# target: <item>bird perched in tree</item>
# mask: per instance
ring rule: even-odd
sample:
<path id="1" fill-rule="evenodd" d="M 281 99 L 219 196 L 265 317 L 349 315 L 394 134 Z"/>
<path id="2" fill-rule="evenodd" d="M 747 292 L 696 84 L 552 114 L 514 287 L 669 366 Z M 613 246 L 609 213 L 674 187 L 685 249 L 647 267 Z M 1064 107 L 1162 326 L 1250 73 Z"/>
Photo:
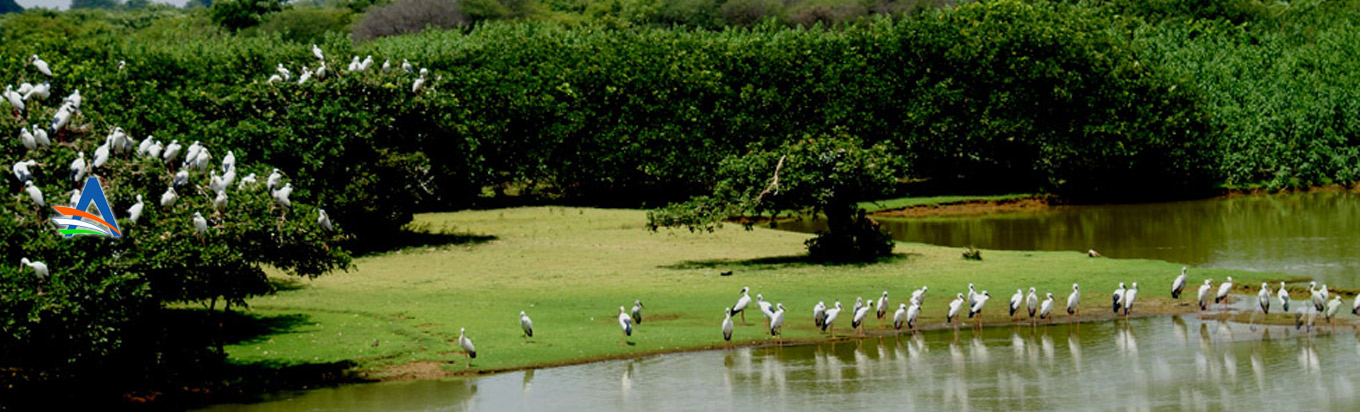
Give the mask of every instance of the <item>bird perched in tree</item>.
<path id="1" fill-rule="evenodd" d="M 166 146 L 162 154 L 162 157 L 164 161 L 173 165 L 173 162 L 176 160 L 182 149 L 182 145 L 177 140 L 173 140 L 170 144 Z"/>
<path id="2" fill-rule="evenodd" d="M 214 210 L 220 212 L 224 210 L 228 205 L 228 197 L 225 191 L 217 191 L 213 203 Z"/>
<path id="3" fill-rule="evenodd" d="M 311 50 L 313 55 L 319 60 L 325 61 L 324 60 L 324 54 L 322 50 L 315 44 L 313 44 Z"/>
<path id="4" fill-rule="evenodd" d="M 49 77 L 53 77 L 53 72 L 52 72 L 48 63 L 40 58 L 37 54 L 33 54 L 30 59 L 33 66 L 40 72 L 45 75 Z"/>
<path id="5" fill-rule="evenodd" d="M 331 222 L 329 218 L 324 209 L 318 209 L 318 215 L 317 222 L 320 227 L 326 231 L 330 232 L 334 230 Z"/>
<path id="6" fill-rule="evenodd" d="M 45 205 L 44 197 L 39 188 L 31 181 L 25 181 L 24 184 L 25 188 L 24 189 L 31 199 L 36 205 L 40 207 L 44 207 Z"/>
<path id="7" fill-rule="evenodd" d="M 12 167 L 12 171 L 16 179 L 21 183 L 25 183 L 33 180 L 33 176 L 31 168 L 37 166 L 37 161 L 29 159 L 31 160 L 16 162 Z"/>
<path id="8" fill-rule="evenodd" d="M 289 198 L 293 190 L 290 182 L 281 189 L 271 192 L 271 195 L 279 206 L 286 208 L 291 208 L 291 202 Z"/>
<path id="9" fill-rule="evenodd" d="M 136 195 L 137 202 L 127 210 L 128 212 L 128 220 L 133 224 L 137 223 L 142 212 L 144 208 L 144 204 L 142 194 Z"/>
<path id="10" fill-rule="evenodd" d="M 160 205 L 165 208 L 170 208 L 174 205 L 177 200 L 178 196 L 173 187 L 168 187 L 166 192 L 163 193 L 160 200 Z"/>
<path id="11" fill-rule="evenodd" d="M 82 184 L 84 176 L 87 170 L 85 158 L 82 152 L 78 152 L 78 158 L 72 162 L 69 168 L 69 175 L 72 181 L 77 184 Z"/>
<path id="12" fill-rule="evenodd" d="M 206 234 L 208 227 L 206 219 L 198 212 L 195 212 L 192 219 L 196 234 L 200 236 Z"/>
<path id="13" fill-rule="evenodd" d="M 32 261 L 25 257 L 26 258 L 21 258 L 21 264 L 27 266 L 34 271 L 34 275 L 41 281 L 46 281 L 50 275 L 48 267 L 44 262 L 38 261 Z"/>
<path id="14" fill-rule="evenodd" d="M 32 128 L 33 132 L 32 133 L 38 146 L 41 147 L 46 148 L 51 146 L 51 142 L 47 131 L 43 129 L 38 127 L 37 125 L 33 125 Z"/>
<path id="15" fill-rule="evenodd" d="M 16 113 L 23 113 L 25 110 L 25 104 L 21 95 L 13 90 L 12 86 L 7 86 L 3 94 L 3 96 L 7 102 L 11 105 Z"/>

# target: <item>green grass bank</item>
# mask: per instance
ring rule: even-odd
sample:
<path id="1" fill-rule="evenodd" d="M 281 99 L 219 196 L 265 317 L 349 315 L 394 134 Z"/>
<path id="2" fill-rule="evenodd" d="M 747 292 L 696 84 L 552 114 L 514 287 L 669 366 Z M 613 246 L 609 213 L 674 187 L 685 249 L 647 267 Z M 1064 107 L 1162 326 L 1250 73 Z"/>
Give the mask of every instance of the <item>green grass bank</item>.
<path id="1" fill-rule="evenodd" d="M 1167 289 L 1182 265 L 1160 261 L 1093 259 L 1080 252 L 1031 252 L 983 251 L 984 261 L 964 261 L 957 249 L 899 242 L 896 258 L 872 265 L 827 265 L 803 260 L 805 234 L 757 228 L 748 232 L 733 224 L 712 234 L 645 231 L 643 211 L 540 207 L 418 215 L 416 222 L 434 232 L 448 233 L 453 245 L 414 247 L 356 260 L 356 270 L 298 283 L 275 295 L 250 300 L 249 315 L 288 320 L 291 326 L 226 348 L 233 362 L 287 365 L 353 360 L 371 378 L 390 379 L 433 377 L 467 373 L 455 342 L 460 328 L 465 328 L 479 351 L 471 370 L 480 373 L 655 353 L 722 347 L 720 329 L 724 307 L 734 304 L 743 285 L 788 308 L 785 341 L 810 342 L 827 339 L 812 326 L 811 309 L 817 301 L 840 301 L 848 310 L 858 295 L 872 300 L 888 289 L 893 309 L 921 284 L 930 286 L 921 321 L 924 327 L 941 327 L 949 301 L 971 282 L 993 294 L 983 318 L 986 323 L 1006 323 L 1006 302 L 1016 288 L 1034 286 L 1064 301 L 1072 281 L 1082 284 L 1084 321 L 1108 315 L 1109 295 L 1121 280 L 1143 284 L 1136 311 L 1163 313 L 1174 308 Z M 644 301 L 644 319 L 626 345 L 619 344 L 618 306 L 630 306 L 635 298 Z M 1191 283 L 1232 275 L 1239 284 L 1250 284 L 1282 275 L 1224 270 L 1191 270 Z M 771 342 L 757 311 L 747 316 L 750 326 L 738 326 L 734 340 L 744 345 Z M 536 326 L 536 336 L 526 344 L 517 322 L 520 310 L 528 311 Z M 848 317 L 838 322 L 838 335 L 850 334 Z M 733 276 L 718 276 L 731 269 Z"/>

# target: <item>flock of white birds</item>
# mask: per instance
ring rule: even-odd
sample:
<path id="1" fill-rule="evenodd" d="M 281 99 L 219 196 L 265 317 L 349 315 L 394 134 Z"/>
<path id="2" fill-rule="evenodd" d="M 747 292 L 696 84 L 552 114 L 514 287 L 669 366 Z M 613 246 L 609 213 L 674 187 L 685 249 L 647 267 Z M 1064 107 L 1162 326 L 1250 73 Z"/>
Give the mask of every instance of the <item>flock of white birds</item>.
<path id="1" fill-rule="evenodd" d="M 312 44 L 311 49 L 312 53 L 318 60 L 315 70 L 303 64 L 300 73 L 295 80 L 298 85 L 303 85 L 313 79 L 321 80 L 325 78 L 329 72 L 325 59 L 325 54 L 319 46 Z M 367 72 L 375 62 L 370 54 L 362 60 L 355 54 L 346 68 L 346 72 Z M 275 69 L 276 73 L 270 76 L 266 81 L 270 84 L 292 82 L 294 79 L 291 71 L 283 63 L 279 63 Z M 419 92 L 426 87 L 429 71 L 425 68 L 419 68 L 418 76 L 413 82 L 411 92 Z M 415 68 L 408 60 L 404 59 L 399 67 L 406 73 L 416 72 Z M 389 73 L 394 69 L 391 60 L 387 58 L 380 67 L 381 73 Z"/>
<path id="2" fill-rule="evenodd" d="M 1319 288 L 1317 282 L 1310 282 L 1310 304 L 1297 312 L 1295 328 L 1311 327 L 1318 314 L 1334 324 L 1342 303 L 1341 297 L 1330 293 L 1325 284 Z M 1027 294 L 1020 288 L 1009 300 L 1009 316 L 1014 320 L 1017 313 L 1027 314 L 1031 325 L 1037 327 L 1040 320 L 1052 320 L 1054 305 L 1053 292 L 1045 292 L 1046 298 L 1040 301 L 1036 288 L 1030 287 Z M 952 325 L 957 333 L 959 317 L 966 311 L 969 318 L 980 318 L 973 326 L 981 329 L 981 312 L 992 296 L 986 290 L 979 292 L 971 282 L 966 293 L 957 293 L 955 298 L 948 306 L 946 324 Z M 851 324 L 859 337 L 864 337 L 864 326 L 871 313 L 875 313 L 880 325 L 888 314 L 886 308 L 890 307 L 888 291 L 884 291 L 877 301 L 858 298 L 849 315 Z M 891 318 L 892 326 L 899 334 L 904 326 L 914 334 L 928 286 L 912 291 L 908 302 L 900 303 Z M 739 316 L 743 325 L 747 324 L 744 316 L 753 303 L 749 287 L 742 287 L 737 303 L 726 308 L 721 330 L 726 348 L 731 349 L 736 325 L 732 316 Z M 762 294 L 757 294 L 754 303 L 765 319 L 765 329 L 776 341 L 776 345 L 782 345 L 781 329 L 785 319 L 784 304 L 767 301 Z M 842 305 L 838 300 L 830 307 L 822 301 L 813 306 L 813 325 L 836 338 L 834 326 L 841 317 Z M 1135 281 L 1131 286 L 1121 283 L 1112 294 L 1112 309 L 1116 316 L 1122 315 L 1127 321 L 1140 291 Z M 1229 276 L 1214 292 L 1211 279 L 1206 279 L 1199 292 L 1200 311 L 1208 310 L 1211 297 L 1215 304 L 1224 304 L 1234 285 Z M 621 345 L 630 337 L 636 325 L 641 324 L 643 304 L 637 299 L 630 313 L 623 305 L 619 307 L 618 323 L 622 333 Z M 1290 296 L 1282 281 L 1277 292 L 1272 292 L 1264 282 L 1258 294 L 1258 306 L 1263 314 L 1269 315 L 1272 296 L 1278 298 L 1285 313 L 1289 312 Z M 1080 286 L 1074 282 L 1065 307 L 1069 320 L 1080 322 Z M 1181 274 L 1172 281 L 1171 296 L 1178 300 L 1186 285 L 1187 269 L 1183 267 Z M 475 347 L 462 328 L 458 342 L 469 360 L 476 357 Z M 520 321 L 526 340 L 534 335 L 532 320 L 521 310 Z M 1352 313 L 1360 316 L 1360 294 L 1353 302 Z"/>
<path id="3" fill-rule="evenodd" d="M 69 206 L 75 208 L 80 197 L 86 175 L 96 176 L 120 156 L 155 159 L 177 169 L 170 184 L 159 198 L 159 205 L 168 213 L 172 212 L 182 190 L 200 189 L 192 185 L 191 176 L 207 177 L 207 188 L 214 194 L 212 203 L 215 213 L 220 214 L 229 202 L 229 189 L 249 190 L 258 184 L 254 172 L 237 181 L 236 156 L 228 149 L 218 168 L 212 165 L 213 151 L 205 145 L 196 140 L 186 148 L 176 139 L 166 144 L 150 136 L 139 142 L 120 127 L 114 127 L 88 161 L 84 152 L 79 150 L 76 158 L 68 167 L 65 182 L 76 187 L 69 192 Z M 20 140 L 26 151 L 55 150 L 50 136 L 59 136 L 81 112 L 82 97 L 78 89 L 64 99 L 46 128 L 32 125 L 20 129 Z M 31 103 L 42 103 L 51 96 L 50 81 L 35 85 L 23 82 L 17 90 L 10 84 L 3 93 L 3 100 L 11 106 L 17 119 L 22 118 Z M 37 161 L 30 159 L 17 162 L 12 166 L 13 175 L 22 185 L 31 202 L 39 209 L 48 206 L 45 196 L 35 182 L 34 170 L 41 165 Z M 274 168 L 264 185 L 277 205 L 287 210 L 291 207 L 292 184 L 283 182 L 285 174 Z M 120 221 L 136 226 L 146 206 L 142 194 L 136 194 L 137 203 L 126 209 L 127 215 Z M 45 262 L 31 260 L 25 257 L 20 260 L 22 264 L 31 268 L 40 283 L 46 281 L 50 273 Z M 191 219 L 197 235 L 204 236 L 210 229 L 208 220 L 198 211 L 193 211 Z M 49 79 L 53 78 L 51 66 L 36 54 L 29 58 L 31 66 Z M 326 231 L 333 231 L 334 227 L 324 209 L 318 209 L 316 223 Z M 422 69 L 415 90 L 422 88 L 426 70 Z M 320 49 L 313 46 L 316 54 L 320 57 Z M 119 62 L 120 71 L 126 63 Z"/>

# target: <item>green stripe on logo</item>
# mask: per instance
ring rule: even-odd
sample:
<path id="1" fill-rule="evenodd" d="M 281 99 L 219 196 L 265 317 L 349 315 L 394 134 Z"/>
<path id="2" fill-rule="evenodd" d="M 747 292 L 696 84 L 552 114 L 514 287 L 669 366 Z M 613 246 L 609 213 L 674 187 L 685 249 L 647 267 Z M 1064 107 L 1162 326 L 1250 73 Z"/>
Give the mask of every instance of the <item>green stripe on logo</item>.
<path id="1" fill-rule="evenodd" d="M 84 234 L 107 235 L 109 234 L 103 232 L 86 229 L 61 229 L 58 231 L 64 235 Z"/>

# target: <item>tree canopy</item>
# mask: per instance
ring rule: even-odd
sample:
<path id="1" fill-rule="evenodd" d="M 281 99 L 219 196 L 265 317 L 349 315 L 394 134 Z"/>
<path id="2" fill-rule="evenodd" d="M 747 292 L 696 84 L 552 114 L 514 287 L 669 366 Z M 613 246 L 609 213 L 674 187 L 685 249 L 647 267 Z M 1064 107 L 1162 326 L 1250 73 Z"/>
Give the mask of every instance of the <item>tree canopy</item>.
<path id="1" fill-rule="evenodd" d="M 717 182 L 710 194 L 648 212 L 648 227 L 654 231 L 662 227 L 685 227 L 692 231 L 701 230 L 712 231 L 731 218 L 766 216 L 773 221 L 787 212 L 807 218 L 825 217 L 829 229 L 807 243 L 810 253 L 817 259 L 843 261 L 863 261 L 890 255 L 893 247 L 892 239 L 858 207 L 858 202 L 886 195 L 890 192 L 900 170 L 899 160 L 883 145 L 867 146 L 852 135 L 804 136 L 774 150 L 760 150 L 724 159 L 717 170 Z"/>

